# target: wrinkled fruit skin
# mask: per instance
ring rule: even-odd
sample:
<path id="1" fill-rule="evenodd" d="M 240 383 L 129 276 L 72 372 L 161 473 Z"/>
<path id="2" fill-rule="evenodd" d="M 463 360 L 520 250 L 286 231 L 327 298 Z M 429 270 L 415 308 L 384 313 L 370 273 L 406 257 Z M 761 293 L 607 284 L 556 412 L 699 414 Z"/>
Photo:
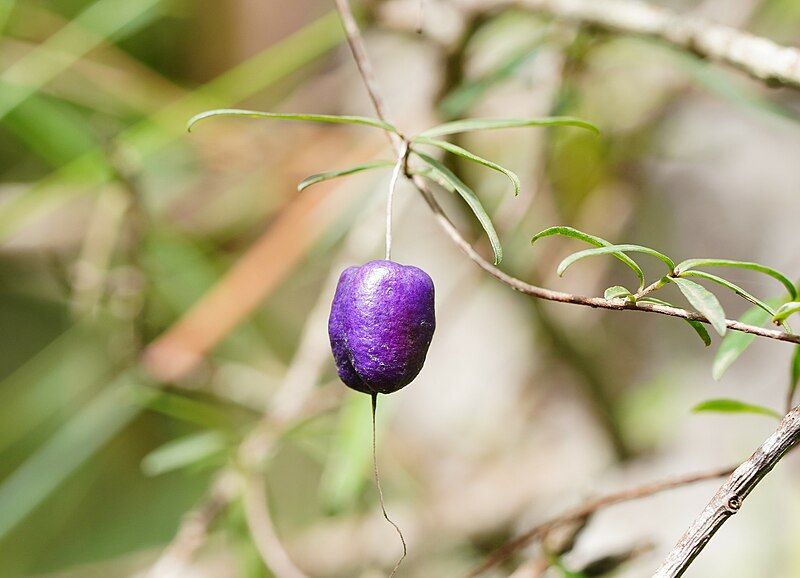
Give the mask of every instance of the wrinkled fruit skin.
<path id="1" fill-rule="evenodd" d="M 392 393 L 409 384 L 422 369 L 435 328 L 434 297 L 434 285 L 429 275 L 417 267 L 401 265 L 392 261 L 375 260 L 358 267 L 350 267 L 341 274 L 333 301 L 329 321 L 329 335 L 333 354 L 341 380 L 351 388 L 367 394 Z"/>

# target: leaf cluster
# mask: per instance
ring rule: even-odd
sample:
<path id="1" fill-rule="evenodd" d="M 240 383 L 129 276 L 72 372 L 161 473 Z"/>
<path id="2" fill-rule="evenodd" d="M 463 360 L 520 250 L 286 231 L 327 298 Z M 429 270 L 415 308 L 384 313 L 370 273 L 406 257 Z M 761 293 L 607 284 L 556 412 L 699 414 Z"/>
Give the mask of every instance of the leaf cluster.
<path id="1" fill-rule="evenodd" d="M 632 291 L 621 285 L 614 285 L 605 290 L 604 297 L 609 300 L 618 299 L 634 306 L 638 303 L 648 303 L 674 308 L 672 303 L 657 298 L 652 295 L 669 284 L 675 285 L 691 306 L 706 318 L 715 331 L 724 338 L 718 350 L 713 367 L 714 378 L 718 380 L 755 339 L 755 335 L 738 332 L 727 333 L 728 322 L 723 308 L 716 295 L 703 285 L 689 278 L 705 281 L 728 290 L 750 303 L 754 306 L 742 315 L 741 322 L 761 326 L 771 321 L 791 332 L 787 319 L 800 311 L 797 288 L 786 275 L 771 267 L 759 263 L 713 258 L 692 258 L 677 263 L 667 255 L 650 247 L 630 244 L 613 244 L 601 238 L 567 226 L 554 226 L 537 233 L 532 239 L 532 244 L 544 237 L 559 236 L 580 240 L 595 247 L 573 253 L 562 260 L 556 269 L 560 277 L 574 264 L 586 258 L 608 254 L 621 261 L 632 271 L 638 282 L 637 289 Z M 782 285 L 787 292 L 783 298 L 763 300 L 722 276 L 707 272 L 706 268 L 731 268 L 748 270 L 770 277 Z M 698 412 L 710 411 L 730 413 L 753 413 L 775 417 L 781 415 L 771 409 L 730 399 L 704 401 L 693 409 Z M 643 254 L 661 261 L 666 269 L 665 275 L 647 286 L 643 270 L 630 254 Z M 789 399 L 791 399 L 800 379 L 800 346 L 795 349 L 791 367 Z M 687 322 L 708 347 L 711 343 L 711 338 L 704 324 L 688 318 Z"/>
<path id="2" fill-rule="evenodd" d="M 455 134 L 475 131 L 530 127 L 565 126 L 577 127 L 599 133 L 598 128 L 590 122 L 572 117 L 546 117 L 544 118 L 522 119 L 478 118 L 448 122 L 429 129 L 409 139 L 408 154 L 421 161 L 422 167 L 406 169 L 408 175 L 416 174 L 428 179 L 462 198 L 478 220 L 488 237 L 493 251 L 495 264 L 499 264 L 503 256 L 501 243 L 492 221 L 476 193 L 435 157 L 425 152 L 425 147 L 435 148 L 483 166 L 506 176 L 513 187 L 515 195 L 519 195 L 521 188 L 520 179 L 514 172 L 490 160 L 481 157 L 461 147 L 440 138 Z M 308 121 L 321 123 L 361 125 L 381 129 L 404 138 L 395 126 L 381 120 L 368 117 L 296 113 L 274 113 L 235 109 L 218 109 L 200 113 L 189 120 L 188 127 L 190 131 L 199 122 L 212 117 L 243 117 L 264 119 Z M 401 162 L 408 168 L 408 159 L 404 157 L 398 161 L 386 160 L 376 160 L 350 167 L 323 172 L 307 177 L 298 186 L 299 191 L 318 183 L 340 177 L 380 168 L 390 168 Z"/>

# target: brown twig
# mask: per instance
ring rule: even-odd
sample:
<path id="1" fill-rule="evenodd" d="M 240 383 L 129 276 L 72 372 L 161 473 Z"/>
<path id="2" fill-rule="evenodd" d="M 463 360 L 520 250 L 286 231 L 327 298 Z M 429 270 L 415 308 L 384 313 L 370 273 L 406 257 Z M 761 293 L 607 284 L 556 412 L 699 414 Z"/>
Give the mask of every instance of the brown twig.
<path id="1" fill-rule="evenodd" d="M 541 538 L 559 526 L 588 517 L 599 510 L 620 503 L 641 499 L 665 491 L 704 481 L 726 476 L 732 472 L 734 468 L 726 468 L 661 481 L 591 499 L 576 507 L 569 510 L 530 529 L 498 548 L 482 563 L 467 574 L 467 578 L 473 578 L 506 560 L 512 555 L 529 544 Z"/>
<path id="2" fill-rule="evenodd" d="M 655 573 L 652 578 L 675 578 L 682 576 L 692 562 L 726 520 L 739 511 L 745 499 L 762 479 L 766 476 L 784 455 L 800 441 L 800 405 L 785 416 L 775 431 L 753 454 L 750 458 L 739 466 L 719 489 L 705 508 L 695 519 Z"/>

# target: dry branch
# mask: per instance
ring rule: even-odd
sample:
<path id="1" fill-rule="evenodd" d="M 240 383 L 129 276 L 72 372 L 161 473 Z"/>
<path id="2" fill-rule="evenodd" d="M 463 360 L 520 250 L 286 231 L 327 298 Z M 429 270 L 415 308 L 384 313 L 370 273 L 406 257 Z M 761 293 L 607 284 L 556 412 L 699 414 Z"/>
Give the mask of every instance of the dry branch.
<path id="1" fill-rule="evenodd" d="M 692 523 L 676 545 L 670 552 L 663 563 L 652 578 L 675 578 L 682 576 L 692 562 L 726 520 L 739 511 L 745 499 L 762 479 L 766 476 L 784 455 L 800 441 L 800 405 L 785 416 L 773 434 L 755 451 L 751 457 L 737 468 L 720 488 L 705 508 Z"/>
<path id="2" fill-rule="evenodd" d="M 485 561 L 470 572 L 466 578 L 474 578 L 491 568 L 501 563 L 517 552 L 531 543 L 542 538 L 556 528 L 565 524 L 587 518 L 597 511 L 612 505 L 644 498 L 661 492 L 728 475 L 732 472 L 734 468 L 726 468 L 661 481 L 622 491 L 586 501 L 582 504 L 532 528 L 496 549 Z"/>

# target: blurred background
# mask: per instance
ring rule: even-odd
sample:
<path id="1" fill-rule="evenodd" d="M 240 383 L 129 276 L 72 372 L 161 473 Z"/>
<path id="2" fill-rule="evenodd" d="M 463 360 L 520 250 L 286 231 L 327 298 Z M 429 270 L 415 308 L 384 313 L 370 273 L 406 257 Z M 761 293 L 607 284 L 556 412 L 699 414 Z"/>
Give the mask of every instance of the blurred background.
<path id="1" fill-rule="evenodd" d="M 373 128 L 237 119 L 209 120 L 187 135 L 186 120 L 205 109 L 234 106 L 277 111 L 373 115 L 338 22 L 328 0 L 0 0 L 0 575 L 77 577 L 178 576 L 205 578 L 289 576 L 275 536 L 308 577 L 381 577 L 401 552 L 396 535 L 381 517 L 371 479 L 369 399 L 339 384 L 327 345 L 326 318 L 336 278 L 343 267 L 381 257 L 388 171 L 373 171 L 295 192 L 297 183 L 310 174 L 392 156 L 385 137 Z M 511 8 L 470 18 L 459 0 L 424 0 L 391 0 L 358 7 L 377 74 L 397 124 L 408 134 L 450 119 L 478 116 L 580 115 L 602 127 L 601 137 L 573 128 L 506 130 L 460 136 L 458 143 L 519 173 L 524 189 L 516 199 L 502 175 L 446 158 L 450 167 L 475 189 L 497 225 L 507 255 L 500 268 L 527 281 L 588 296 L 613 285 L 635 286 L 629 270 L 613 259 L 586 260 L 559 279 L 554 266 L 581 243 L 553 237 L 530 246 L 531 235 L 550 225 L 571 225 L 613 241 L 650 245 L 676 258 L 715 257 L 759 261 L 799 278 L 800 92 L 761 84 L 651 40 L 619 36 Z M 711 377 L 713 354 L 681 320 L 536 302 L 487 277 L 451 245 L 414 189 L 401 181 L 396 204 L 394 259 L 426 269 L 436 283 L 438 327 L 424 371 L 410 387 L 380 401 L 378 453 L 388 508 L 405 531 L 410 553 L 400 576 L 461 576 L 507 538 L 591 495 L 742 461 L 775 427 L 767 417 L 691 414 L 690 407 L 707 398 L 732 397 L 781 409 L 789 379 L 790 345 L 758 339 L 718 382 Z M 486 576 L 648 576 L 719 484 L 713 481 L 601 512 L 558 560 L 546 560 L 534 545 Z M 800 460 L 789 455 L 714 539 L 687 576 L 800 577 Z M 795 0 L 677 0 L 662 4 L 794 45 L 800 42 L 800 3 Z M 183 564 L 175 574 L 156 564 L 186 513 L 200 504 L 198 534 L 187 551 L 166 551 Z M 458 200 L 442 189 L 438 198 L 464 234 L 486 255 L 490 251 L 478 223 Z M 781 287 L 770 279 L 741 272 L 727 276 L 762 298 L 780 297 Z M 718 292 L 730 318 L 742 315 L 748 304 Z M 620 554 L 607 570 L 577 572 L 599 558 Z M 273 546 L 274 567 L 267 569 L 256 544 Z M 640 259 L 653 280 L 661 264 Z M 663 297 L 684 304 L 669 288 Z"/>

